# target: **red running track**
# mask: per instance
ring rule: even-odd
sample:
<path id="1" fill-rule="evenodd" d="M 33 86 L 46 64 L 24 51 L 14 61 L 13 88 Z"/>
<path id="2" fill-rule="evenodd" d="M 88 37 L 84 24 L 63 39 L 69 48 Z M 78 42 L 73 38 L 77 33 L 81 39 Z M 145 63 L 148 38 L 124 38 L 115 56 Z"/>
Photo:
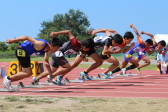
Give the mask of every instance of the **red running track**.
<path id="1" fill-rule="evenodd" d="M 64 86 L 50 85 L 46 85 L 42 88 L 28 88 L 20 89 L 20 92 L 0 92 L 0 95 L 19 96 L 39 96 L 60 97 L 85 97 L 114 98 L 149 98 L 164 99 L 168 99 L 168 86 L 167 82 L 168 78 L 168 75 L 164 74 L 163 75 L 159 75 L 157 71 L 151 70 L 143 70 L 142 73 L 137 76 L 121 77 L 116 77 L 113 79 L 100 80 L 92 81 L 87 81 L 83 83 L 68 83 L 68 85 Z M 76 68 L 69 73 L 65 77 L 72 79 L 79 78 L 79 77 L 78 73 L 84 70 L 85 69 L 80 68 Z M 32 77 L 15 82 L 13 82 L 12 85 L 16 85 L 19 83 L 17 82 L 22 82 L 26 85 L 31 83 L 32 81 Z M 102 69 L 97 69 L 93 71 L 88 75 L 95 76 L 103 71 Z M 47 78 L 40 80 L 40 82 L 45 82 Z M 129 72 L 135 73 L 137 73 L 133 70 Z M 3 87 L 2 83 L 1 83 L 0 88 L 4 88 Z M 7 64 L 6 66 L 5 63 L 3 64 L 7 69 Z M 0 79 L 0 83 L 1 81 L 4 79 Z"/>

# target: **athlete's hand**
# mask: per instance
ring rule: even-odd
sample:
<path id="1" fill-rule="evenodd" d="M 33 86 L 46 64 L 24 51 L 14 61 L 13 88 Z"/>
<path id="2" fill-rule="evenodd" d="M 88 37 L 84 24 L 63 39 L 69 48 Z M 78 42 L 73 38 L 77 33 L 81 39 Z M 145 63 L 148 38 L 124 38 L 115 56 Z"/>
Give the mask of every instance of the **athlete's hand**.
<path id="1" fill-rule="evenodd" d="M 158 45 L 156 48 L 155 46 L 155 50 L 158 50 L 159 49 Z"/>
<path id="2" fill-rule="evenodd" d="M 142 30 L 140 33 L 141 34 L 145 34 Z"/>
<path id="3" fill-rule="evenodd" d="M 130 46 L 132 49 L 135 45 L 134 41 L 133 44 L 132 42 Z"/>
<path id="4" fill-rule="evenodd" d="M 130 24 L 130 27 L 133 28 L 135 26 L 132 24 Z"/>
<path id="5" fill-rule="evenodd" d="M 88 34 L 94 35 L 95 33 L 95 31 L 93 30 L 89 30 Z"/>
<path id="6" fill-rule="evenodd" d="M 8 39 L 7 38 L 6 43 L 10 44 L 14 43 L 14 39 Z"/>
<path id="7" fill-rule="evenodd" d="M 56 32 L 52 32 L 51 31 L 50 36 L 55 37 L 57 36 L 57 33 Z"/>
<path id="8" fill-rule="evenodd" d="M 98 30 L 102 30 L 102 28 L 98 28 Z"/>
<path id="9" fill-rule="evenodd" d="M 84 63 L 85 62 L 88 62 L 88 58 L 84 57 L 86 58 L 83 58 Z"/>

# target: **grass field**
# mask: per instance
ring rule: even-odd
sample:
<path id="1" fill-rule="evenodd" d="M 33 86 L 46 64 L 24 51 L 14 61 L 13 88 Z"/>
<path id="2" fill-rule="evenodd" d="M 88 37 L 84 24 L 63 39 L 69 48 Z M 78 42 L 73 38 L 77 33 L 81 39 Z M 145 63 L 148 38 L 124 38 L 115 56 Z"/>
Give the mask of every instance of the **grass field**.
<path id="1" fill-rule="evenodd" d="M 28 97 L 23 97 L 17 96 L 19 97 L 11 96 L 1 96 L 0 99 L 0 112 L 168 112 L 168 100 L 166 99 L 146 99 L 126 98 L 80 98 L 76 97 L 72 98 L 60 97 L 32 97 L 26 96 Z"/>
<path id="2" fill-rule="evenodd" d="M 157 70 L 156 65 L 150 65 L 141 69 L 144 70 L 156 70 L 156 68 Z M 6 62 L 15 61 L 19 61 L 15 58 L 13 59 L 0 59 L 0 62 Z M 80 66 L 79 64 L 77 68 L 86 68 L 90 66 L 90 64 L 80 64 Z M 44 58 L 40 57 L 41 58 L 31 58 L 31 61 L 43 61 Z M 107 64 L 104 64 L 99 67 L 97 68 L 104 68 L 105 69 L 109 67 L 111 65 Z M 72 61 L 76 58 L 66 58 L 67 60 Z M 92 60 L 90 57 L 89 60 Z M 122 61 L 122 57 L 120 57 L 121 59 Z M 48 59 L 51 60 L 51 59 L 52 58 Z M 120 59 L 119 58 L 119 60 L 120 60 Z"/>
<path id="3" fill-rule="evenodd" d="M 0 59 L 0 62 L 7 62 L 14 61 L 18 61 L 17 58 L 9 58 L 7 59 Z M 36 58 L 31 58 L 31 61 L 44 61 L 44 57 L 38 57 Z M 75 59 L 75 57 L 70 57 L 72 58 L 65 58 L 70 61 L 76 60 Z M 118 56 L 116 57 L 119 61 L 123 59 L 123 57 L 122 56 Z M 150 59 L 154 59 L 154 57 L 152 56 L 147 57 Z M 89 60 L 92 60 L 92 58 L 88 57 Z M 51 57 L 48 59 L 51 60 Z"/>

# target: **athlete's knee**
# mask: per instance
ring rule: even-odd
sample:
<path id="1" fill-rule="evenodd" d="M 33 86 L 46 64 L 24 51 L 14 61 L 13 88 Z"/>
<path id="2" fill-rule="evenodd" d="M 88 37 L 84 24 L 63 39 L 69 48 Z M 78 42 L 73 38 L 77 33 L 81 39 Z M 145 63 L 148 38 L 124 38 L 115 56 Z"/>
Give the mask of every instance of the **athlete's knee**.
<path id="1" fill-rule="evenodd" d="M 102 65 L 103 61 L 101 60 L 95 62 L 98 66 Z"/>
<path id="2" fill-rule="evenodd" d="M 31 70 L 30 72 L 26 72 L 26 76 L 25 74 L 26 77 L 30 77 L 32 74 Z"/>
<path id="3" fill-rule="evenodd" d="M 149 61 L 144 62 L 148 65 L 150 65 L 151 62 Z"/>

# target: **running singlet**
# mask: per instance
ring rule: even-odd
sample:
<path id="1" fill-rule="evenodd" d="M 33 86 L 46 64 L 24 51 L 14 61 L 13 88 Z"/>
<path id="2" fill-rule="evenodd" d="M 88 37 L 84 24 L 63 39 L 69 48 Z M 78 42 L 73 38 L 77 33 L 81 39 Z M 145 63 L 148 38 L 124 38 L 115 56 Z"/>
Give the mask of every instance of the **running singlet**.
<path id="1" fill-rule="evenodd" d="M 74 39 L 71 39 L 71 41 L 65 42 L 62 46 L 58 51 L 60 51 L 64 54 L 62 55 L 66 55 L 77 54 L 77 51 L 78 53 L 81 49 L 81 46 L 79 40 L 78 42 L 76 38 L 72 38 Z"/>
<path id="2" fill-rule="evenodd" d="M 138 52 L 139 51 L 145 48 L 145 44 L 136 43 L 134 47 L 127 52 L 126 54 L 130 54 L 131 55 Z"/>
<path id="3" fill-rule="evenodd" d="M 145 48 L 137 52 L 139 53 L 136 54 L 140 55 L 144 55 L 145 57 L 146 51 L 147 50 L 151 51 L 155 50 L 155 48 L 157 45 L 147 48 Z"/>
<path id="4" fill-rule="evenodd" d="M 34 48 L 34 44 L 30 43 L 32 42 L 26 41 L 25 41 L 22 43 L 20 45 L 25 52 L 30 56 L 34 53 L 37 55 L 40 55 L 45 53 L 46 52 L 48 51 L 44 51 L 44 50 L 48 44 L 49 43 L 45 40 L 41 39 L 37 39 L 35 40 L 42 41 L 46 44 L 45 45 L 44 48 L 42 50 L 36 51 Z"/>
<path id="5" fill-rule="evenodd" d="M 95 48 L 100 48 L 106 46 L 112 46 L 112 41 L 111 37 L 107 36 L 98 36 L 93 38 Z"/>

